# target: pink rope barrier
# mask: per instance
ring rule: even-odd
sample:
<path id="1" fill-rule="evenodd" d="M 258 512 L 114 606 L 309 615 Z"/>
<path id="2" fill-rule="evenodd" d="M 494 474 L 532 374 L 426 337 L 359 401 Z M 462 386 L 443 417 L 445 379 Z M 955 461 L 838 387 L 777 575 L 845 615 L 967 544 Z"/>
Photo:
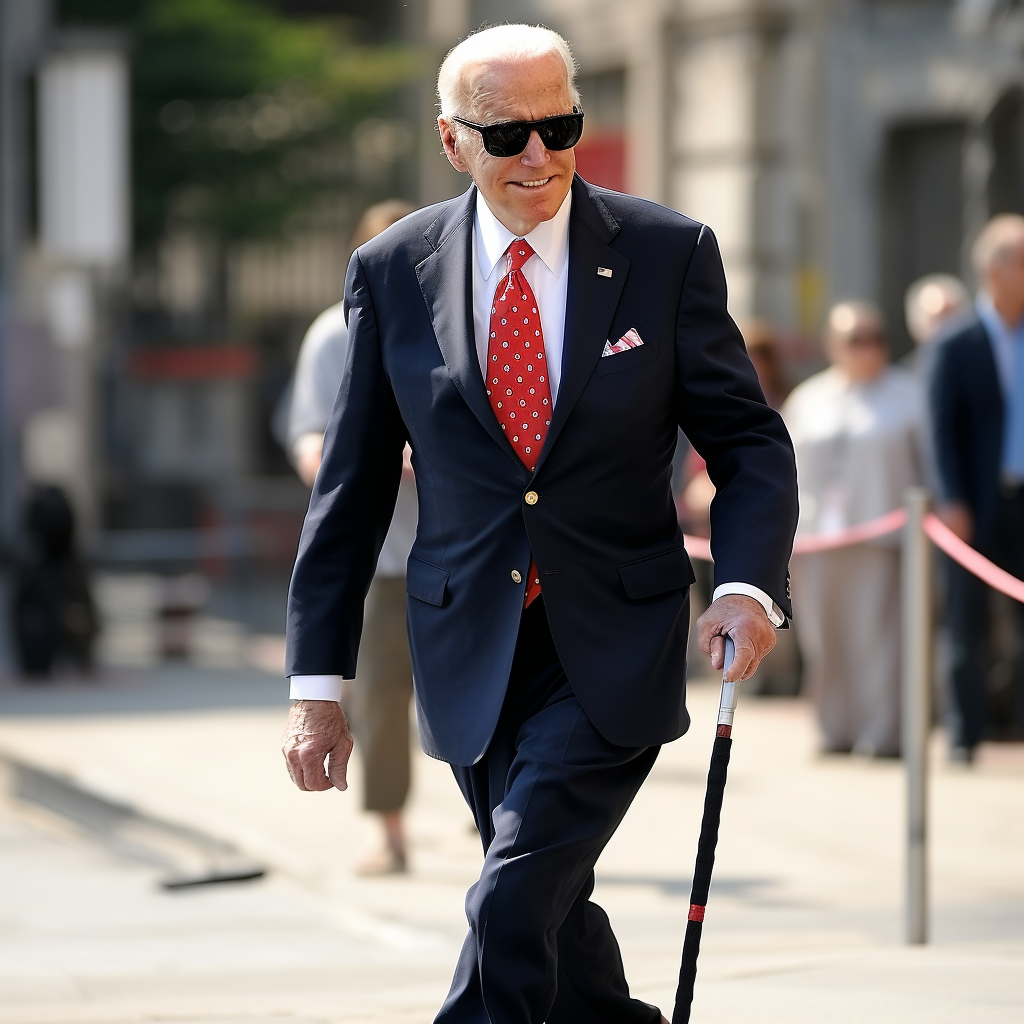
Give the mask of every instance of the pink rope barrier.
<path id="1" fill-rule="evenodd" d="M 907 523 L 907 514 L 905 509 L 899 508 L 881 516 L 834 533 L 805 535 L 797 538 L 794 544 L 794 553 L 799 554 L 820 552 L 854 545 L 879 538 L 902 529 Z"/>
<path id="2" fill-rule="evenodd" d="M 997 590 L 1019 602 L 1024 603 L 1024 582 L 999 567 L 982 555 L 960 538 L 933 513 L 928 513 L 924 519 L 924 531 L 940 550 L 989 586 Z"/>
<path id="3" fill-rule="evenodd" d="M 989 586 L 1024 604 L 1024 582 L 999 567 L 958 537 L 932 512 L 924 518 L 924 532 L 940 550 Z M 794 546 L 794 554 L 815 553 L 863 543 L 896 532 L 907 524 L 907 511 L 899 508 L 876 518 L 835 533 L 806 535 L 796 539 Z M 709 539 L 684 534 L 685 547 L 690 557 L 701 561 L 713 561 Z"/>
<path id="4" fill-rule="evenodd" d="M 794 554 L 813 553 L 831 550 L 866 542 L 896 532 L 905 526 L 907 519 L 906 509 L 899 508 L 874 519 L 864 522 L 834 533 L 828 533 L 807 535 L 797 538 L 794 545 Z M 690 557 L 705 561 L 712 561 L 709 539 L 684 534 L 684 543 Z"/>
<path id="5" fill-rule="evenodd" d="M 684 535 L 684 544 L 687 552 L 691 559 L 696 559 L 702 561 L 713 561 L 710 548 L 710 540 L 706 538 L 690 535 Z"/>

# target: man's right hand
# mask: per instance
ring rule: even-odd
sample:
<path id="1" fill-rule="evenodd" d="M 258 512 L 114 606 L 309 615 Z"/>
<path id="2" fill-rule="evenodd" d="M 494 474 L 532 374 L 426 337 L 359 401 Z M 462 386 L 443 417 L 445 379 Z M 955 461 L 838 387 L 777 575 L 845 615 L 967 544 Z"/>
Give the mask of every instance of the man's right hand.
<path id="1" fill-rule="evenodd" d="M 958 537 L 967 543 L 971 543 L 974 530 L 974 519 L 970 508 L 964 502 L 948 502 L 937 505 L 936 511 L 938 518 Z"/>
<path id="2" fill-rule="evenodd" d="M 339 704 L 325 700 L 298 700 L 290 709 L 283 746 L 283 752 L 292 781 L 302 791 L 324 791 L 333 788 L 343 791 L 347 789 L 347 766 L 353 747 L 353 741 L 345 715 Z"/>

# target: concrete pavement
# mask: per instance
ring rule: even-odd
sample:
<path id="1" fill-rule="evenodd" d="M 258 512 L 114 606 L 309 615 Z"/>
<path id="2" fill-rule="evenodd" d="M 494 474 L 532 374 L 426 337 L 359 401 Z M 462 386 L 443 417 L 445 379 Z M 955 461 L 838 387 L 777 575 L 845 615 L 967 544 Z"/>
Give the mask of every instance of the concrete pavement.
<path id="1" fill-rule="evenodd" d="M 272 868 L 265 881 L 164 894 L 155 886 L 169 865 L 14 798 L 0 816 L 0 1018 L 7 1024 L 162 1021 L 310 1021 L 393 1024 L 429 1021 L 443 997 L 463 931 L 462 898 L 480 863 L 479 845 L 447 766 L 419 756 L 410 815 L 414 872 L 406 878 L 360 881 L 350 868 L 375 837 L 372 821 L 358 810 L 359 768 L 350 793 L 304 794 L 290 787 L 278 750 L 286 702 L 281 679 L 252 668 L 121 667 L 93 685 L 72 681 L 29 688 L 12 680 L 0 684 L 0 753 L 158 822 L 186 826 Z M 806 706 L 801 701 L 741 699 L 716 877 L 707 914 L 694 1023 L 997 1024 L 1024 1019 L 1024 761 L 1016 748 L 991 748 L 974 771 L 950 770 L 936 751 L 933 790 L 933 946 L 911 949 L 901 945 L 901 766 L 818 756 Z M 597 896 L 616 926 L 635 994 L 671 1007 L 718 690 L 707 682 L 692 686 L 693 733 L 667 748 L 600 864 Z"/>
<path id="2" fill-rule="evenodd" d="M 360 1023 L 390 1019 L 403 1024 L 420 1019 L 419 1007 L 439 998 L 440 957 L 426 948 L 413 951 L 363 937 L 338 923 L 319 895 L 278 876 L 256 885 L 220 886 L 165 895 L 154 887 L 152 870 L 116 857 L 42 817 L 7 807 L 0 809 L 0 1017 L 7 1024 L 178 1022 L 245 1022 L 284 1018 L 297 1024 L 342 1020 Z M 397 972 L 402 984 L 391 984 Z"/>

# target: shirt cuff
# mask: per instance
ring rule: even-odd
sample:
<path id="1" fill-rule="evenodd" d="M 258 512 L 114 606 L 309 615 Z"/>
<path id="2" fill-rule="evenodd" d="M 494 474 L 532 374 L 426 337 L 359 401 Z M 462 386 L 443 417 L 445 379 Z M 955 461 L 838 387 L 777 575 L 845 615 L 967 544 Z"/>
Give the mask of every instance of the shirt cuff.
<path id="1" fill-rule="evenodd" d="M 781 627 L 785 621 L 785 617 L 783 613 L 771 598 L 764 592 L 750 584 L 740 583 L 727 583 L 719 586 L 715 589 L 712 598 L 712 602 L 723 596 L 732 594 L 751 597 L 760 603 L 765 610 L 767 617 L 774 627 Z"/>
<path id="2" fill-rule="evenodd" d="M 290 677 L 290 699 L 297 700 L 315 700 L 341 702 L 343 677 L 339 675 L 295 675 Z"/>

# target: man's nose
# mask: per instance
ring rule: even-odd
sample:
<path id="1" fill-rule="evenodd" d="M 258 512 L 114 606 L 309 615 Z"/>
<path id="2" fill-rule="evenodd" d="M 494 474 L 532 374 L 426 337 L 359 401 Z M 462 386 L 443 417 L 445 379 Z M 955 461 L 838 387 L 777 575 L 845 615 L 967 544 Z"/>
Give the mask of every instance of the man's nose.
<path id="1" fill-rule="evenodd" d="M 524 150 L 521 159 L 524 164 L 531 166 L 539 166 L 546 162 L 551 158 L 548 150 L 541 139 L 537 130 L 533 130 L 530 135 L 527 145 Z"/>

